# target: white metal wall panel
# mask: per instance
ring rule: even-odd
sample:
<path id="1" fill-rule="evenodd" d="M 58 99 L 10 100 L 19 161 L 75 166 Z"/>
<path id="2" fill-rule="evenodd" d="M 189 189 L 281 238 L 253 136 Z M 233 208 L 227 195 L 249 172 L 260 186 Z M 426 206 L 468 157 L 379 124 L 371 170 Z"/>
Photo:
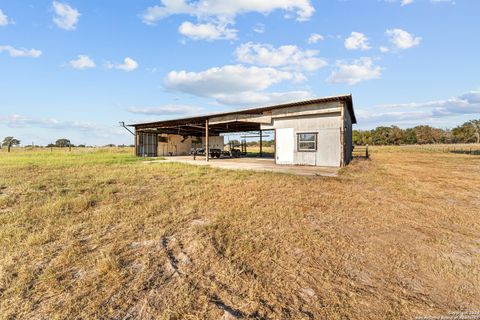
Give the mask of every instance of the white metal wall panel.
<path id="1" fill-rule="evenodd" d="M 291 162 L 282 162 L 277 160 L 277 164 L 290 164 L 307 165 L 326 166 L 339 167 L 341 160 L 341 153 L 340 132 L 341 126 L 343 122 L 340 113 L 336 113 L 326 115 L 297 117 L 274 119 L 273 125 L 276 129 L 277 134 L 276 139 L 276 144 L 281 146 L 283 138 L 278 136 L 278 132 L 286 128 L 294 131 L 292 132 L 294 142 L 293 151 L 293 158 Z M 313 132 L 317 133 L 317 152 L 306 152 L 298 151 L 296 146 L 297 142 L 296 135 L 303 132 Z"/>
<path id="2" fill-rule="evenodd" d="M 317 166 L 326 166 L 339 167 L 341 159 L 340 133 L 340 128 L 333 128 L 331 129 L 324 129 L 320 131 L 318 135 L 317 154 Z"/>

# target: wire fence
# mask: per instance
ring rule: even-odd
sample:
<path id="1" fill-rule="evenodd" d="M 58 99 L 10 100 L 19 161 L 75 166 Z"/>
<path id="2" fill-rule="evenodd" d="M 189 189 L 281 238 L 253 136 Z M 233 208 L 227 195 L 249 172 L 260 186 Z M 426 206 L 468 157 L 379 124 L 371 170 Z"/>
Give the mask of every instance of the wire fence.
<path id="1" fill-rule="evenodd" d="M 476 155 L 480 155 L 480 144 L 423 144 L 419 145 L 372 145 L 368 146 L 366 145 L 362 145 L 354 146 L 353 153 L 354 157 L 362 157 L 366 158 L 372 153 L 374 153 L 378 150 L 382 150 L 382 152 L 415 152 L 430 153 L 428 152 L 437 153 L 452 153 L 459 154 Z"/>
<path id="2" fill-rule="evenodd" d="M 368 143 L 367 145 L 363 145 L 353 146 L 352 155 L 355 158 L 363 158 L 368 159 L 369 157 L 369 148 Z"/>

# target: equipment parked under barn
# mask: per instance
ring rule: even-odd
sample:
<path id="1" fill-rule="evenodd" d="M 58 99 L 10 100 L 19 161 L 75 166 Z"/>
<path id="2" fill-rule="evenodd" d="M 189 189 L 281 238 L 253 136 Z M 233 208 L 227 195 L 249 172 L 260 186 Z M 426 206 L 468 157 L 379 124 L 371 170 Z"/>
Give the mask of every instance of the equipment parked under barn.
<path id="1" fill-rule="evenodd" d="M 232 133 L 258 131 L 261 137 L 263 130 L 274 130 L 275 142 L 275 164 L 324 166 L 339 167 L 348 164 L 352 158 L 352 124 L 356 123 L 351 94 L 271 106 L 248 109 L 202 116 L 145 123 L 131 124 L 135 129 L 135 148 L 137 156 L 168 156 L 187 155 L 196 149 L 211 150 L 205 153 L 205 160 L 209 161 L 212 149 L 224 150 L 224 139 L 223 134 Z M 260 151 L 262 146 L 260 137 Z"/>

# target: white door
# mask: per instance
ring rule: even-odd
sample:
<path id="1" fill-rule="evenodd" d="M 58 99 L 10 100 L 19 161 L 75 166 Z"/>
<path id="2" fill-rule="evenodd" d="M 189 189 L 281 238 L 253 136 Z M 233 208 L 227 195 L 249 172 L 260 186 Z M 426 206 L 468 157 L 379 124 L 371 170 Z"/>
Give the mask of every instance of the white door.
<path id="1" fill-rule="evenodd" d="M 293 164 L 294 150 L 294 128 L 282 128 L 280 129 L 276 129 L 276 164 Z"/>

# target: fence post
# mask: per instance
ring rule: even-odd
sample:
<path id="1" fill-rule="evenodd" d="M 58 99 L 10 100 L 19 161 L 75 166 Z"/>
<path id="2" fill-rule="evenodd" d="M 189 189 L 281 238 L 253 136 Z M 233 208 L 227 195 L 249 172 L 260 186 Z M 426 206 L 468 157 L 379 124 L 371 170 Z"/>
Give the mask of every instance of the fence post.
<path id="1" fill-rule="evenodd" d="M 369 158 L 368 145 L 367 143 L 366 145 L 366 158 L 368 159 Z"/>

